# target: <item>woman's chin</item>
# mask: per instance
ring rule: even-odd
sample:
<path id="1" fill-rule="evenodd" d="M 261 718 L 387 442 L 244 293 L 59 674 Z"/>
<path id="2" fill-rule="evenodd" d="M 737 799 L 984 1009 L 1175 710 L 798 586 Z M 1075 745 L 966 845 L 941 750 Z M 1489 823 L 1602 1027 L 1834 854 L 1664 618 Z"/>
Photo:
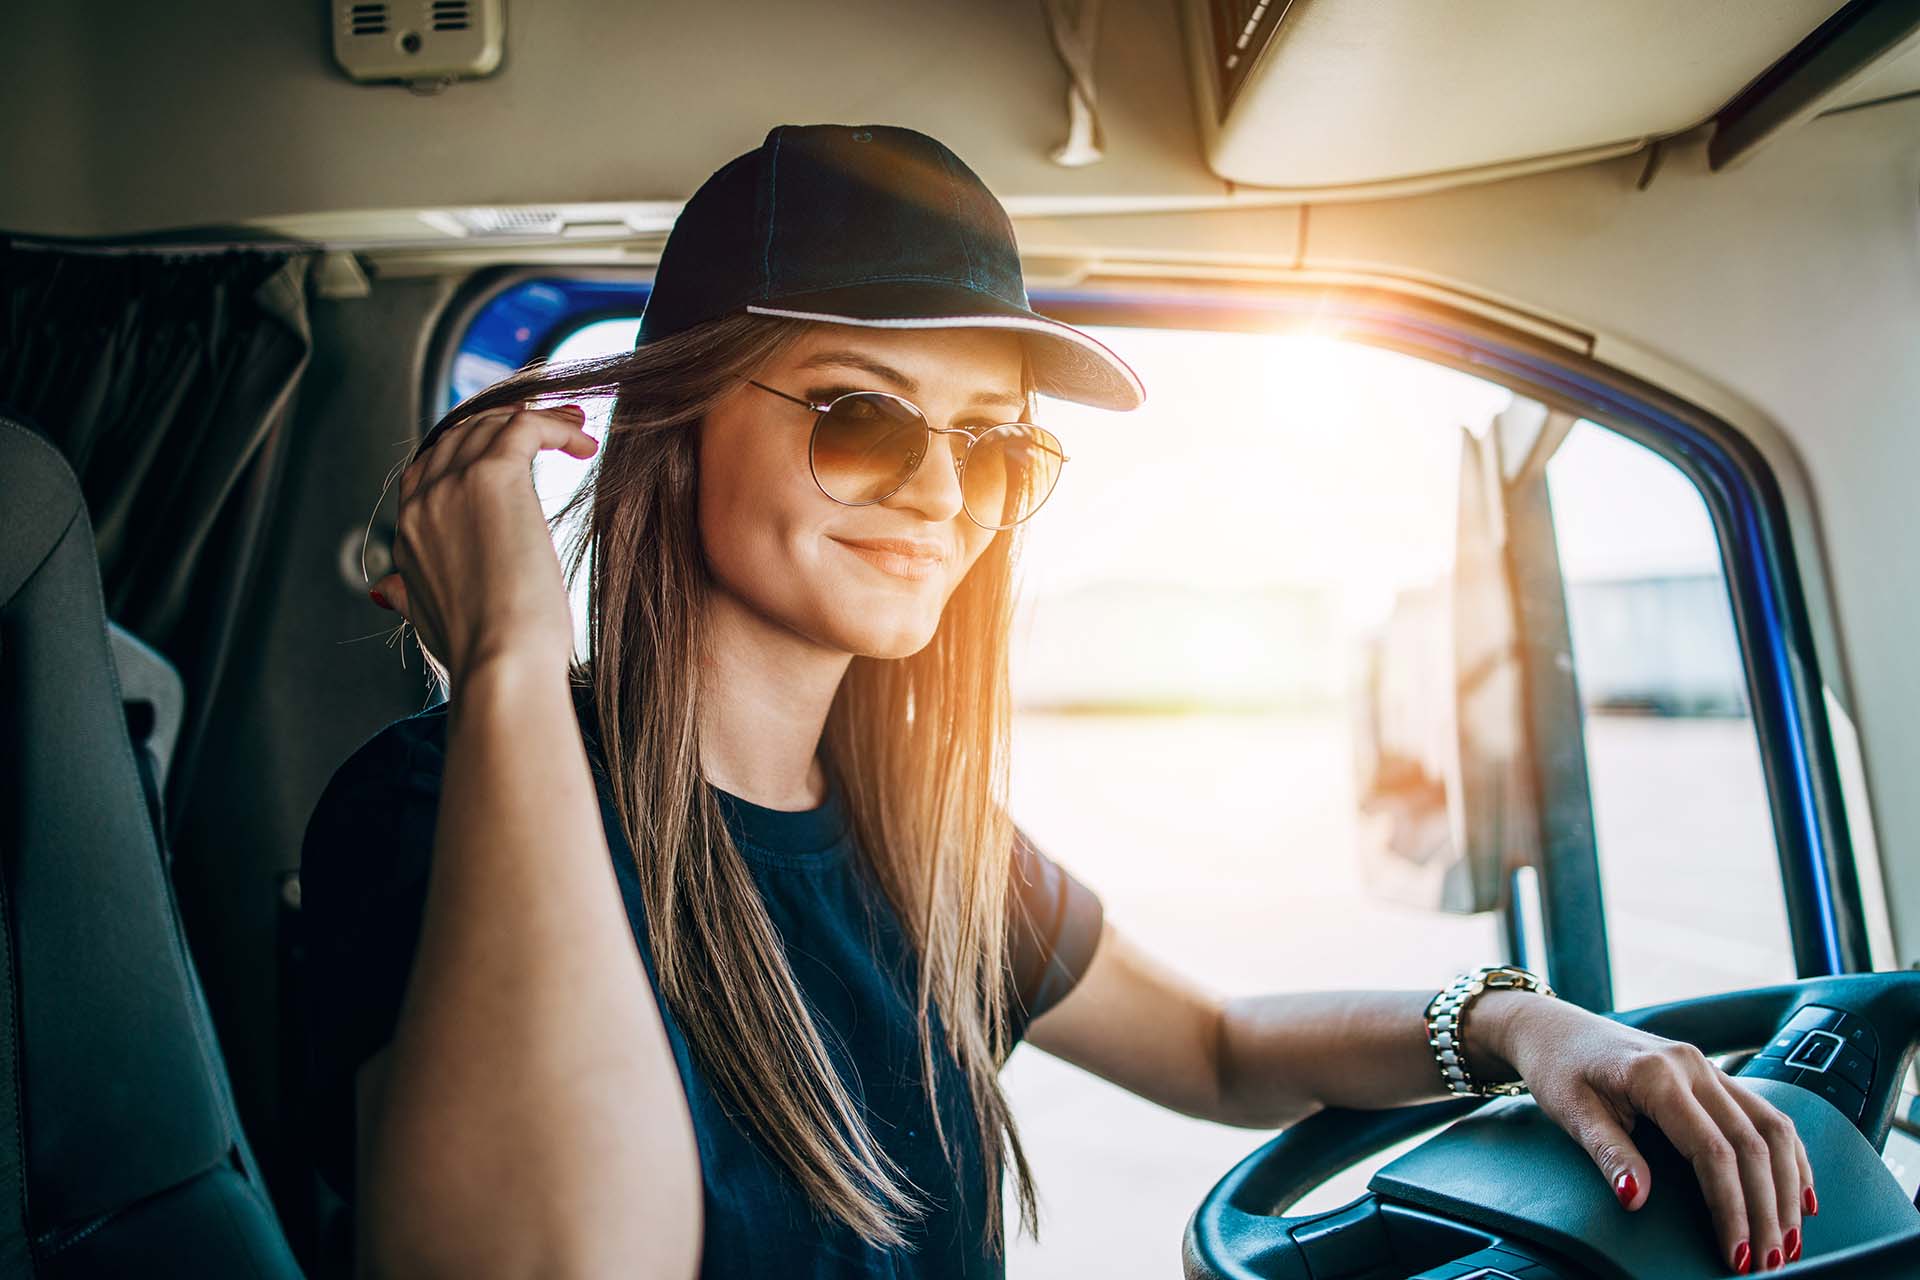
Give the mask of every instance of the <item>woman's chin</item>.
<path id="1" fill-rule="evenodd" d="M 901 581 L 885 584 L 877 591 L 872 583 L 839 581 L 827 593 L 826 619 L 840 648 L 855 655 L 877 658 L 899 658 L 916 653 L 930 642 L 940 623 L 942 599 L 938 583 Z"/>
<path id="2" fill-rule="evenodd" d="M 925 648 L 933 638 L 936 628 L 929 626 L 909 633 L 896 632 L 881 636 L 877 635 L 864 647 L 854 651 L 864 656 L 879 659 L 895 659 L 909 657 Z"/>
<path id="3" fill-rule="evenodd" d="M 890 659 L 906 657 L 918 652 L 930 642 L 937 629 L 938 615 L 904 608 L 896 611 L 868 611 L 859 616 L 841 618 L 838 647 L 854 655 L 880 659 Z"/>

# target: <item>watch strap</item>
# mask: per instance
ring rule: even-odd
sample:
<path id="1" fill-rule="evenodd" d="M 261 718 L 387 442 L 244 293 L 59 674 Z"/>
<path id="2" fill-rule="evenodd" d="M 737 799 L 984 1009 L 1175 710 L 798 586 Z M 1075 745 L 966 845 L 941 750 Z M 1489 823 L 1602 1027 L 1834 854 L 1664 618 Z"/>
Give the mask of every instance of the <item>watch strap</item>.
<path id="1" fill-rule="evenodd" d="M 1484 1083 L 1476 1078 L 1467 1064 L 1466 1033 L 1471 1005 L 1487 990 L 1526 990 L 1550 997 L 1555 994 L 1545 980 L 1527 970 L 1513 966 L 1495 965 L 1460 974 L 1430 1001 L 1424 1013 L 1429 1042 L 1447 1090 L 1460 1096 L 1512 1096 L 1528 1092 L 1523 1081 Z"/>

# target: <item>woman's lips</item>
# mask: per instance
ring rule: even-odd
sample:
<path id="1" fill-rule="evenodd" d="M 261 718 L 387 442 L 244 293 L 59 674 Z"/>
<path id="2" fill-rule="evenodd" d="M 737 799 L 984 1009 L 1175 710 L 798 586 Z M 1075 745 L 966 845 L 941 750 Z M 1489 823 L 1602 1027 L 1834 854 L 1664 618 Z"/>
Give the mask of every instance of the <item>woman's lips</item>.
<path id="1" fill-rule="evenodd" d="M 930 578 L 941 568 L 942 560 L 936 556 L 910 555 L 895 551 L 834 538 L 832 539 L 860 558 L 889 574 L 904 579 L 918 581 Z"/>

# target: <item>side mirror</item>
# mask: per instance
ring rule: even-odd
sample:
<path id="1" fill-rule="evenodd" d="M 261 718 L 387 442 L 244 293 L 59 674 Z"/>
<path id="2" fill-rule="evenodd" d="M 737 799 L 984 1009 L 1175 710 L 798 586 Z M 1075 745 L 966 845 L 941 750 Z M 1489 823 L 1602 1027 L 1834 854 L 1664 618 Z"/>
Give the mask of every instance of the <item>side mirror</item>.
<path id="1" fill-rule="evenodd" d="M 1537 817 L 1529 766 L 1518 616 L 1507 553 L 1507 525 L 1500 457 L 1503 422 L 1478 435 L 1463 429 L 1455 559 L 1450 577 L 1400 595 L 1359 662 L 1362 683 L 1355 702 L 1360 853 L 1365 882 L 1377 897 L 1423 908 L 1471 915 L 1505 906 L 1510 871 L 1537 861 Z"/>

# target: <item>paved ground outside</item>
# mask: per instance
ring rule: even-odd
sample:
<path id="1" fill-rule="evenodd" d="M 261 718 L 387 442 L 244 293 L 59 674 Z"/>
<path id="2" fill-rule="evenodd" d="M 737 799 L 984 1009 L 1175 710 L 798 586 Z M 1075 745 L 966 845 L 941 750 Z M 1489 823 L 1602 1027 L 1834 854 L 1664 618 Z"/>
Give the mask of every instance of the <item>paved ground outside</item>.
<path id="1" fill-rule="evenodd" d="M 1130 717 L 1026 715 L 1017 721 L 1012 811 L 1043 848 L 1099 892 L 1112 920 L 1173 966 L 1224 993 L 1384 988 L 1437 990 L 1458 970 L 1500 959 L 1493 916 L 1451 916 L 1383 902 L 1365 892 L 1356 853 L 1351 749 L 1339 716 Z M 1589 745 L 1618 1007 L 1790 979 L 1792 966 L 1754 738 L 1747 722 L 1600 716 L 1590 722 Z M 1019 1236 L 1010 1246 L 1008 1274 L 1016 1280 L 1092 1277 L 1163 1280 L 1179 1276 L 1180 1237 L 1195 1205 L 1224 1172 L 1271 1134 L 1200 1121 L 1168 1111 L 1024 1044 L 1003 1071 L 1041 1197 L 1041 1243 Z M 1388 1154 L 1317 1190 L 1297 1210 L 1335 1207 L 1353 1198 Z"/>

